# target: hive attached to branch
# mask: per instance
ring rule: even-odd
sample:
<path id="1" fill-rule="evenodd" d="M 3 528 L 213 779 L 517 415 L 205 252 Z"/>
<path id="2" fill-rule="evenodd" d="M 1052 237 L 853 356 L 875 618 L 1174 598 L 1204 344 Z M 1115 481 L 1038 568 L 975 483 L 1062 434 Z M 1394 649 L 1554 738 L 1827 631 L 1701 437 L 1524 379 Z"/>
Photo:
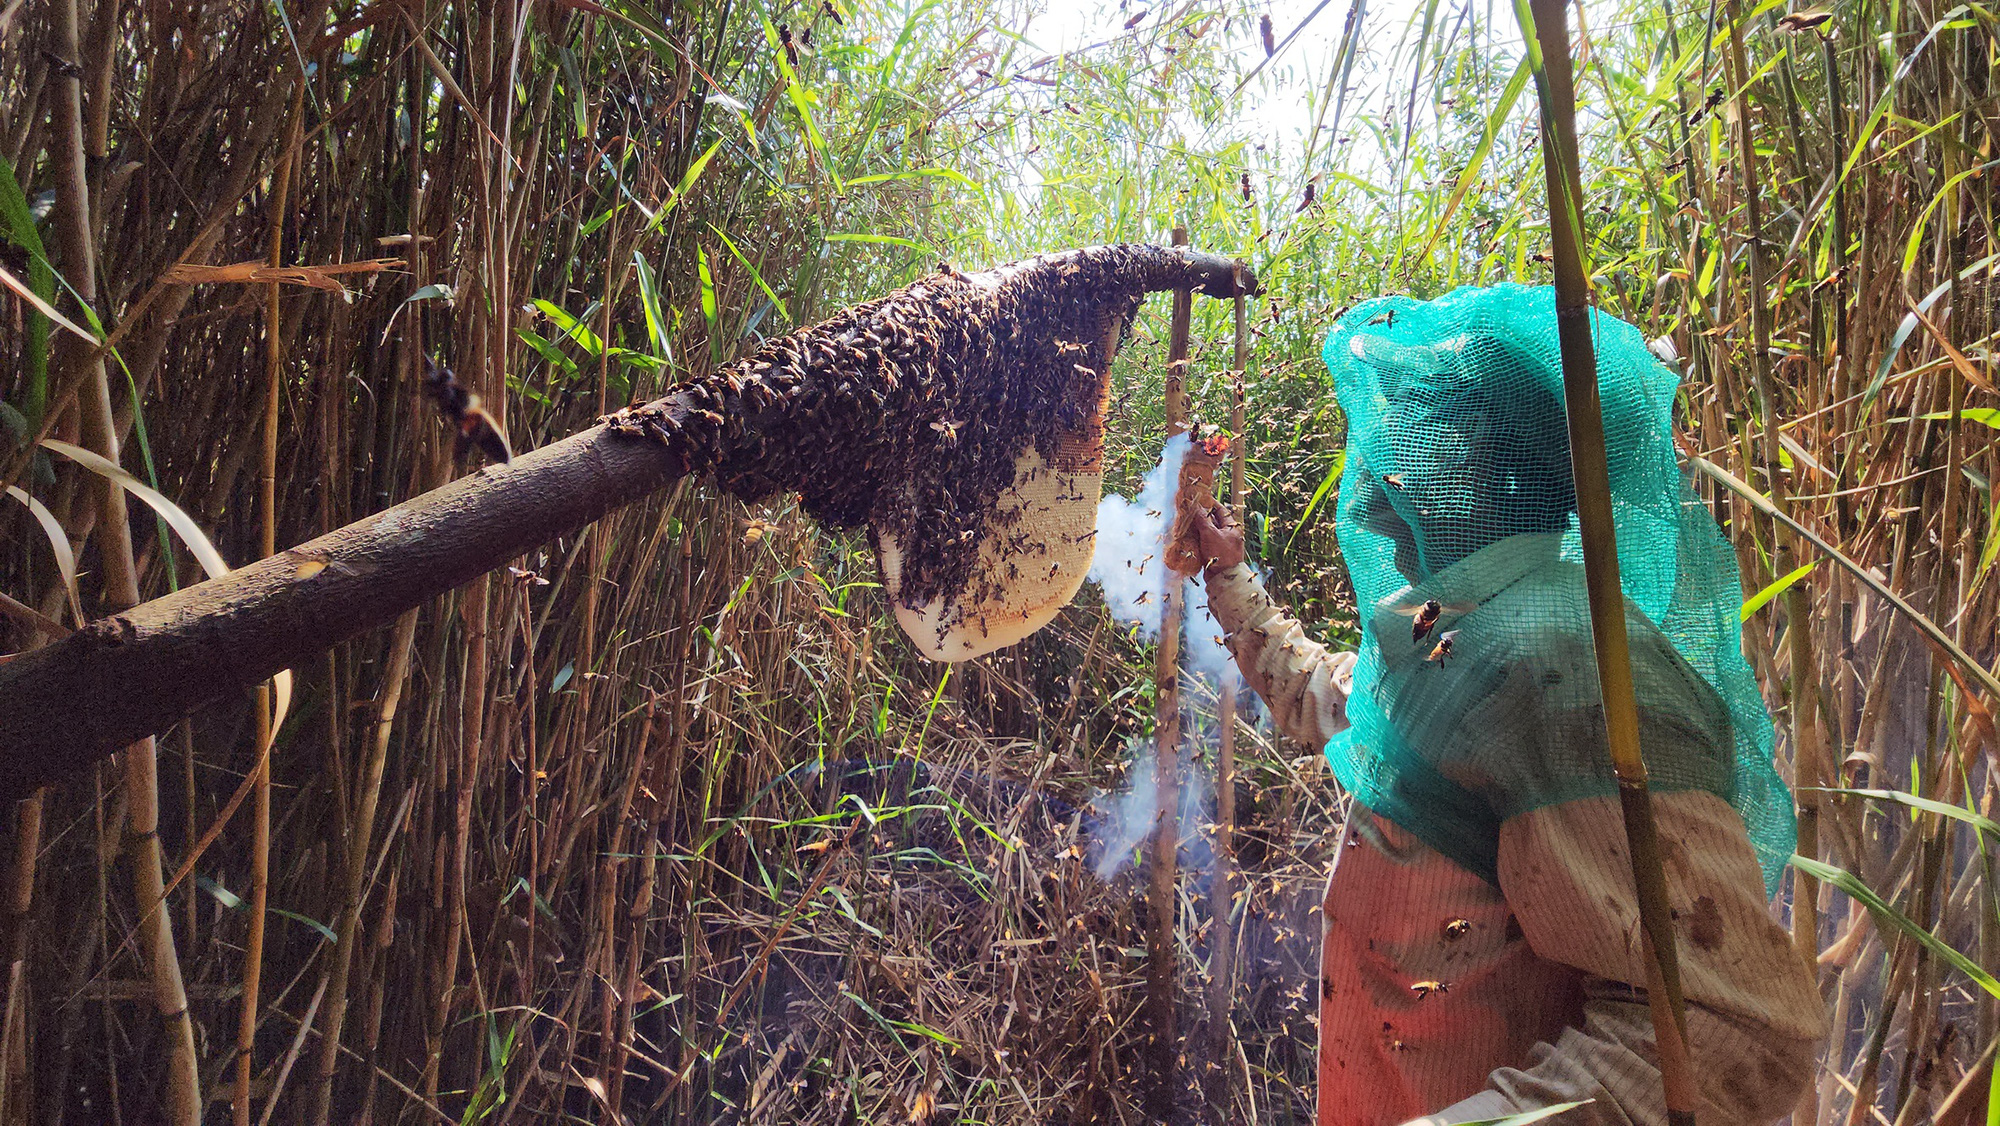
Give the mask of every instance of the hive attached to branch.
<path id="1" fill-rule="evenodd" d="M 1147 244 L 1078 249 L 967 275 L 946 269 L 907 288 L 776 341 L 746 360 L 606 421 L 618 432 L 664 441 L 683 456 L 686 470 L 710 469 L 725 488 L 748 501 L 796 491 L 810 516 L 837 527 L 870 526 L 898 621 L 926 656 L 955 662 L 1014 643 L 1046 623 L 1074 596 L 1090 564 L 1102 473 L 1103 430 L 1111 352 L 1146 292 L 1182 287 L 1228 297 L 1255 287 L 1247 268 L 1218 257 Z"/>

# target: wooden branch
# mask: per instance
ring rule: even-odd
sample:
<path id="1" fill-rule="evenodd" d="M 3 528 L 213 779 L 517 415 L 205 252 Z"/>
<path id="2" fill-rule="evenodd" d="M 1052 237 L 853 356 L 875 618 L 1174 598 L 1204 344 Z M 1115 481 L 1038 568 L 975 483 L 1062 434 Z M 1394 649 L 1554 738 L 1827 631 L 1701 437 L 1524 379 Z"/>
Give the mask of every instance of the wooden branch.
<path id="1" fill-rule="evenodd" d="M 786 426 L 827 426 L 825 405 L 811 395 L 798 404 L 773 390 L 784 376 L 848 387 L 851 332 L 874 311 L 912 315 L 932 304 L 996 293 L 1017 295 L 1023 309 L 1098 309 L 1126 315 L 1144 292 L 1192 286 L 1217 297 L 1255 289 L 1254 275 L 1230 259 L 1157 245 L 1072 250 L 972 275 L 939 276 L 783 341 L 712 377 L 675 388 L 656 402 L 504 464 L 499 464 L 229 574 L 101 619 L 47 647 L 0 661 L 0 799 L 23 798 L 40 786 L 77 776 L 96 761 L 200 708 L 240 692 L 573 530 L 692 471 L 716 468 L 726 487 L 741 494 L 820 486 L 760 470 L 782 459 Z M 875 428 L 858 438 L 910 458 L 974 457 L 976 446 L 893 414 L 850 411 L 837 425 Z M 869 356 L 871 377 L 851 373 L 859 387 L 895 362 L 903 372 L 962 372 L 964 356 L 944 356 L 934 350 Z M 988 327 L 955 324 L 961 347 L 997 356 Z M 943 412 L 950 403 L 941 395 L 924 407 Z"/>

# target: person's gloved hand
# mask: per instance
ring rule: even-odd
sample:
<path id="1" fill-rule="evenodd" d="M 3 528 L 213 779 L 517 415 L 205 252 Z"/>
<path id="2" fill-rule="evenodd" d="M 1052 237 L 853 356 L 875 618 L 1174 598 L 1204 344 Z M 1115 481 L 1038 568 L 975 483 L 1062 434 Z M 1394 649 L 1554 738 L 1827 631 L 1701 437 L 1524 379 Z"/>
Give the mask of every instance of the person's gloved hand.
<path id="1" fill-rule="evenodd" d="M 1244 529 L 1226 505 L 1211 500 L 1193 522 L 1199 541 L 1199 555 L 1205 560 L 1208 573 L 1217 573 L 1227 570 L 1244 561 L 1246 554 Z"/>
<path id="2" fill-rule="evenodd" d="M 1210 574 L 1226 570 L 1245 559 L 1244 532 L 1227 506 L 1219 502 L 1208 488 L 1189 488 L 1184 480 L 1178 494 L 1178 509 L 1173 527 L 1173 541 L 1169 546 L 1167 557 L 1171 567 L 1178 557 L 1206 567 Z M 1211 450 L 1206 442 L 1195 442 L 1188 454 L 1182 477 L 1187 477 L 1189 468 L 1204 469 L 1210 481 L 1228 446 L 1224 442 Z"/>

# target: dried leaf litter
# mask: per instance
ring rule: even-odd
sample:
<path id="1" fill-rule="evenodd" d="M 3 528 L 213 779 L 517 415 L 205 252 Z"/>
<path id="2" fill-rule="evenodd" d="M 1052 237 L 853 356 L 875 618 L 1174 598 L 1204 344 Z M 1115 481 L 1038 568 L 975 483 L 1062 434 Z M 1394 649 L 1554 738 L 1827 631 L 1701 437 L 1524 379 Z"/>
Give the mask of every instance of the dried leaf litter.
<path id="1" fill-rule="evenodd" d="M 893 542 L 901 559 L 890 593 L 901 607 L 944 606 L 915 641 L 947 659 L 974 654 L 943 649 L 947 633 L 985 633 L 981 607 L 1003 602 L 1009 587 L 1068 566 L 1088 567 L 1089 550 L 1053 551 L 1048 534 L 1002 496 L 1023 487 L 1019 465 L 1052 475 L 1054 503 L 1097 504 L 1109 351 L 1147 292 L 1183 287 L 1226 296 L 1255 286 L 1248 270 L 1220 258 L 1159 246 L 1131 244 L 1066 251 L 969 275 L 945 268 L 921 281 L 773 342 L 753 355 L 606 420 L 614 432 L 661 441 L 680 458 L 683 473 L 708 468 L 723 487 L 748 502 L 795 491 L 808 514 L 835 527 L 871 526 L 878 548 Z M 1081 541 L 1092 533 L 1079 527 L 1060 538 Z"/>

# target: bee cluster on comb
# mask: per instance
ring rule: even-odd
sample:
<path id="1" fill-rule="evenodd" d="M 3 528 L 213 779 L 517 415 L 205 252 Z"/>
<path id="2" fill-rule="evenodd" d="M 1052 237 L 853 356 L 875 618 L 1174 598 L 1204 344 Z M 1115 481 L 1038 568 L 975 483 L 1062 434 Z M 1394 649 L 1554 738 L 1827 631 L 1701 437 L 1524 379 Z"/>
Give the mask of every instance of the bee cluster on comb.
<path id="1" fill-rule="evenodd" d="M 1135 243 L 1073 250 L 970 274 L 949 269 L 780 339 L 703 379 L 680 385 L 656 402 L 607 417 L 613 432 L 660 441 L 680 459 L 680 471 L 710 470 L 721 487 L 749 502 L 794 491 L 810 516 L 833 527 L 872 527 L 893 598 L 901 608 L 940 607 L 923 620 L 936 637 L 915 637 L 934 657 L 972 656 L 976 641 L 946 646 L 947 637 L 970 626 L 986 634 L 983 608 L 1005 603 L 1008 589 L 1037 575 L 1042 583 L 1067 576 L 1033 514 L 1041 510 L 1003 498 L 1034 489 L 1052 505 L 1096 504 L 1106 380 L 1115 337 L 1147 292 L 1185 287 L 1228 296 L 1255 286 L 1247 270 L 1224 258 Z M 1076 583 L 1089 563 L 1086 544 L 1081 564 L 1071 564 Z M 1088 532 L 1072 528 L 1060 534 L 1076 541 Z"/>

